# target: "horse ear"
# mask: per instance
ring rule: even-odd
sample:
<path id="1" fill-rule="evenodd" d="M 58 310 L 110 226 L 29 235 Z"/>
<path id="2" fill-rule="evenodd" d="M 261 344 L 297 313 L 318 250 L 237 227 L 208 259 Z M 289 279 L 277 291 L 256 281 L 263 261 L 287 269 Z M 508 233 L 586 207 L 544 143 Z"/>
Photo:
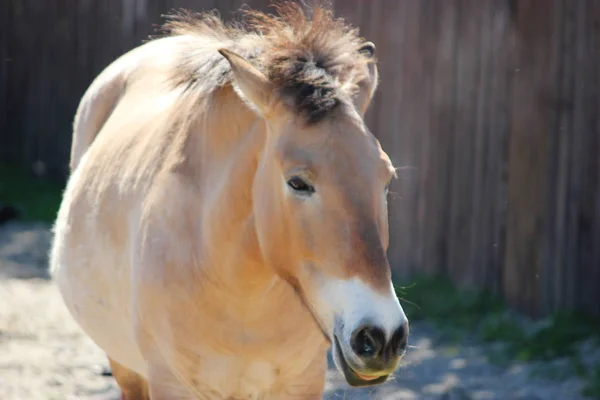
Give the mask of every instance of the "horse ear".
<path id="1" fill-rule="evenodd" d="M 274 86 L 265 75 L 244 58 L 236 53 L 226 49 L 218 49 L 219 53 L 230 63 L 232 70 L 234 79 L 234 88 L 240 97 L 261 116 L 265 116 L 271 107 L 274 96 Z"/>
<path id="2" fill-rule="evenodd" d="M 364 116 L 369 106 L 378 85 L 379 78 L 377 65 L 375 57 L 376 50 L 375 43 L 368 41 L 359 46 L 357 51 L 366 56 L 369 60 L 366 66 L 367 70 L 367 76 L 363 81 L 359 83 L 359 91 L 358 95 L 354 100 L 355 105 L 360 114 Z"/>
<path id="3" fill-rule="evenodd" d="M 368 42 L 364 42 L 359 48 L 358 51 L 361 53 L 366 55 L 367 57 L 372 58 L 375 56 L 376 51 L 376 47 L 374 43 L 370 41 L 366 41 Z"/>

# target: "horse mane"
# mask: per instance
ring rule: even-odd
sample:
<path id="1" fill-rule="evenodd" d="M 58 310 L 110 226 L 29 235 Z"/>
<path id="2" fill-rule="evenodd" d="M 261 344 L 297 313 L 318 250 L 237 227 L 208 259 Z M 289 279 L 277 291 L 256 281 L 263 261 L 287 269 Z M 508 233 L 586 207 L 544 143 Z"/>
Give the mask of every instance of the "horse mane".
<path id="1" fill-rule="evenodd" d="M 359 36 L 357 29 L 349 25 L 341 18 L 334 18 L 332 10 L 320 4 L 311 8 L 291 1 L 273 3 L 277 15 L 249 9 L 241 9 L 242 21 L 224 22 L 216 12 L 194 12 L 184 11 L 168 16 L 169 20 L 163 27 L 168 36 L 182 35 L 202 40 L 191 40 L 188 49 L 182 54 L 175 72 L 174 81 L 188 90 L 211 91 L 230 84 L 232 79 L 230 65 L 216 50 L 221 47 L 225 47 L 245 57 L 272 81 L 286 104 L 290 105 L 310 123 L 320 121 L 346 99 L 350 99 L 357 93 L 359 83 L 367 77 L 366 64 L 375 60 L 357 50 L 363 41 Z"/>

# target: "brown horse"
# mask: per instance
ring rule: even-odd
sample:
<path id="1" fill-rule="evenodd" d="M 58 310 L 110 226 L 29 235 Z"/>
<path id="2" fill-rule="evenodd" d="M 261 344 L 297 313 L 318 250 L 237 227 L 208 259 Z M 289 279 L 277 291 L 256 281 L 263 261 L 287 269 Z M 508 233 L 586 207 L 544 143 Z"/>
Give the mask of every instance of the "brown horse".
<path id="1" fill-rule="evenodd" d="M 179 14 L 166 25 L 167 34 L 124 54 L 97 77 L 83 97 L 75 119 L 71 163 L 72 171 L 57 220 L 51 258 L 51 271 L 72 316 L 108 356 L 116 378 L 126 399 L 317 399 L 323 395 L 327 352 L 331 345 L 336 364 L 351 386 L 382 384 L 396 368 L 407 344 L 408 323 L 393 289 L 386 251 L 388 245 L 387 186 L 396 173 L 389 159 L 362 120 L 378 82 L 374 45 L 359 38 L 358 33 L 324 7 L 304 8 L 292 3 L 281 4 L 276 15 L 247 10 L 244 23 L 226 24 L 213 14 Z"/>

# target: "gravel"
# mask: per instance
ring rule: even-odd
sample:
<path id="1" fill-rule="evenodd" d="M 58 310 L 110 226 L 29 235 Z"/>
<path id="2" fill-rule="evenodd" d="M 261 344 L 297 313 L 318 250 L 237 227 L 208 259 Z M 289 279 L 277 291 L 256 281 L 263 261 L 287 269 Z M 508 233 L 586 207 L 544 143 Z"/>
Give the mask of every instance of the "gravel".
<path id="1" fill-rule="evenodd" d="M 106 376 L 107 362 L 102 352 L 85 336 L 66 311 L 56 288 L 49 279 L 46 268 L 48 247 L 51 236 L 47 225 L 12 222 L 0 226 L 0 400 L 75 399 L 118 400 L 119 392 L 112 377 Z M 564 360 L 543 364 L 509 362 L 501 366 L 490 362 L 487 356 L 494 350 L 491 346 L 478 343 L 466 335 L 459 344 L 448 342 L 430 323 L 416 322 L 411 325 L 410 348 L 403 365 L 391 381 L 375 388 L 350 389 L 333 366 L 329 371 L 325 399 L 419 399 L 452 400 L 483 399 L 567 399 L 574 400 L 583 399 L 580 393 L 583 384 L 574 374 L 570 374 L 570 364 Z M 587 342 L 583 347 L 586 362 L 599 361 L 600 357 L 597 346 Z M 544 368 L 562 371 L 560 379 L 538 372 Z"/>

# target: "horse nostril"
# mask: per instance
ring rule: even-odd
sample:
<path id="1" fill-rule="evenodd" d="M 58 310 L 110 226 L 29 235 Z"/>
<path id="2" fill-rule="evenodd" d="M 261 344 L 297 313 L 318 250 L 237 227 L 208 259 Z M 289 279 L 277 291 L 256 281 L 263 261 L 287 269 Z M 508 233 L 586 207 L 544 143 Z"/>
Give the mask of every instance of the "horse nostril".
<path id="1" fill-rule="evenodd" d="M 375 358 L 382 350 L 385 343 L 385 335 L 381 329 L 374 327 L 364 327 L 355 332 L 351 344 L 353 350 L 360 358 Z"/>
<path id="2" fill-rule="evenodd" d="M 394 354 L 402 354 L 406 351 L 408 339 L 408 325 L 404 324 L 397 328 L 392 337 L 389 344 Z"/>
<path id="3" fill-rule="evenodd" d="M 369 334 L 367 330 L 362 330 L 358 335 L 356 341 L 356 351 L 359 355 L 364 356 L 371 357 L 375 355 L 376 348 L 375 350 L 376 345 L 373 338 Z"/>

